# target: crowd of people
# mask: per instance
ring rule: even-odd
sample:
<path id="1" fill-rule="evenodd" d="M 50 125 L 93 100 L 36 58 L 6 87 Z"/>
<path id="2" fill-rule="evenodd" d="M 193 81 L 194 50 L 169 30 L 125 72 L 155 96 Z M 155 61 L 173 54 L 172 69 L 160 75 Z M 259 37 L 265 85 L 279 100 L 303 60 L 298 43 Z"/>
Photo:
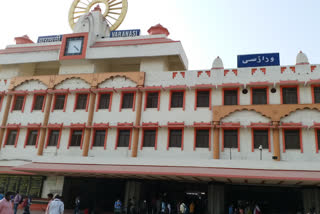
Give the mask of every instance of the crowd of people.
<path id="1" fill-rule="evenodd" d="M 29 196 L 24 197 L 17 192 L 14 194 L 10 193 L 12 192 L 8 192 L 4 195 L 0 195 L 0 214 L 17 214 L 17 213 L 19 206 L 21 206 L 23 210 L 23 214 L 30 214 L 30 207 L 32 203 L 32 198 Z M 50 193 L 48 196 L 49 201 L 47 206 L 45 210 L 45 214 L 63 214 L 64 212 L 64 204 L 61 199 L 61 198 L 62 197 L 57 194 L 54 195 Z"/>
<path id="2" fill-rule="evenodd" d="M 228 208 L 228 213 L 231 214 L 262 214 L 262 212 L 258 204 L 253 204 L 249 203 L 241 204 L 242 203 L 235 205 L 234 204 L 230 204 L 230 206 Z"/>
<path id="3" fill-rule="evenodd" d="M 188 203 L 187 200 L 182 200 L 178 202 L 174 202 L 167 200 L 163 198 L 153 199 L 151 201 L 143 200 L 139 203 L 138 204 L 133 196 L 131 199 L 129 199 L 127 207 L 123 207 L 123 205 L 120 199 L 116 200 L 114 204 L 114 213 L 117 214 L 123 213 L 128 214 L 193 214 L 197 213 L 198 214 L 202 213 L 200 204 L 194 201 L 192 201 Z"/>
<path id="4" fill-rule="evenodd" d="M 131 197 L 128 201 L 126 208 L 120 199 L 117 199 L 114 203 L 114 214 L 202 214 L 207 213 L 206 206 L 200 203 L 200 200 L 187 199 L 178 201 L 169 200 L 165 197 L 154 198 L 151 200 L 146 200 L 136 201 L 135 197 Z M 4 195 L 0 194 L 0 214 L 16 214 L 19 207 L 23 207 L 23 214 L 30 214 L 30 206 L 32 203 L 32 199 L 30 196 L 24 197 L 17 192 L 13 196 L 9 191 Z M 262 214 L 263 212 L 257 203 L 233 203 L 228 206 L 228 214 Z M 47 195 L 49 200 L 45 210 L 42 210 L 47 214 L 64 214 L 64 204 L 62 200 L 62 197 L 57 194 L 53 195 L 51 193 Z M 89 209 L 81 210 L 81 206 L 80 196 L 75 198 L 74 205 L 74 214 L 88 214 L 90 213 Z M 306 214 L 316 214 L 315 209 L 313 208 Z M 297 213 L 301 214 L 304 212 L 299 212 Z"/>

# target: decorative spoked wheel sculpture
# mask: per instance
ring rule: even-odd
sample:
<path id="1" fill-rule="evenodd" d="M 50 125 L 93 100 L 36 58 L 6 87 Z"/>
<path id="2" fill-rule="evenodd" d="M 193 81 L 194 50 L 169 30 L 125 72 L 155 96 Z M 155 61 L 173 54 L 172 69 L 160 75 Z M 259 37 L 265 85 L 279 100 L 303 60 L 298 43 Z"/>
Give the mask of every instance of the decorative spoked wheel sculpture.
<path id="1" fill-rule="evenodd" d="M 117 29 L 123 21 L 126 15 L 128 7 L 128 3 L 127 0 L 74 0 L 69 11 L 69 23 L 71 28 L 73 29 L 77 21 L 80 17 L 82 15 L 89 12 L 98 4 L 102 4 L 102 11 L 103 15 L 106 19 L 110 27 L 111 32 L 112 31 Z"/>

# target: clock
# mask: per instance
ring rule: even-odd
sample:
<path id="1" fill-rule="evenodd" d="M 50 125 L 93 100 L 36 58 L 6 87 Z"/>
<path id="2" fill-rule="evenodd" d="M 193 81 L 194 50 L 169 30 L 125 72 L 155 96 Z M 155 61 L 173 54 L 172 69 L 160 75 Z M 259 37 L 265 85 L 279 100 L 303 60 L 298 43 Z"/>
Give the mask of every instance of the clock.
<path id="1" fill-rule="evenodd" d="M 60 52 L 60 60 L 82 59 L 84 59 L 86 55 L 86 51 L 88 42 L 88 33 L 74 33 L 76 34 L 72 34 L 64 35 L 62 41 Z"/>
<path id="2" fill-rule="evenodd" d="M 84 37 L 70 37 L 72 38 L 67 38 L 66 43 L 66 45 L 64 55 L 67 56 L 76 55 L 80 55 L 82 54 L 83 46 Z"/>

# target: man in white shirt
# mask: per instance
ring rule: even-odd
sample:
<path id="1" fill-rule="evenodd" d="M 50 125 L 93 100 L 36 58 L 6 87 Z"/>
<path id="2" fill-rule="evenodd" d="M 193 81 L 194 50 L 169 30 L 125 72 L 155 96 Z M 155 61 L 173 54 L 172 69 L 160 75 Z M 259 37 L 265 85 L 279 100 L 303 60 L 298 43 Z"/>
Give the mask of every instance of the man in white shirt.
<path id="1" fill-rule="evenodd" d="M 63 214 L 64 212 L 64 204 L 60 199 L 59 195 L 56 194 L 54 197 L 54 199 L 50 202 L 49 206 L 48 211 L 49 214 Z"/>

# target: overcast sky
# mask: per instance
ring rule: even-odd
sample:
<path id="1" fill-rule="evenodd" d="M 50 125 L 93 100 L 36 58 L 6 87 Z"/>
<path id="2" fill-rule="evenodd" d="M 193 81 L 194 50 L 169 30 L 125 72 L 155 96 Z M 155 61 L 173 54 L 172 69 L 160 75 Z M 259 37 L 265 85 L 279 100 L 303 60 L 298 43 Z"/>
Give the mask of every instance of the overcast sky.
<path id="1" fill-rule="evenodd" d="M 220 56 L 226 68 L 237 67 L 237 55 L 255 53 L 268 53 L 279 52 L 281 65 L 295 64 L 296 55 L 301 50 L 307 54 L 310 63 L 319 64 L 320 60 L 320 0 L 314 0 L 129 0 L 129 7 L 127 15 L 119 29 L 141 29 L 143 34 L 147 34 L 147 30 L 154 25 L 160 23 L 170 31 L 170 38 L 181 41 L 189 60 L 189 69 L 206 69 L 210 68 L 215 57 Z M 27 34 L 34 41 L 40 36 L 72 33 L 68 21 L 68 12 L 73 0 L 9 0 L 1 2 L 0 10 L 0 22 L 1 26 L 0 49 L 4 49 L 6 45 L 14 43 L 14 37 Z"/>

